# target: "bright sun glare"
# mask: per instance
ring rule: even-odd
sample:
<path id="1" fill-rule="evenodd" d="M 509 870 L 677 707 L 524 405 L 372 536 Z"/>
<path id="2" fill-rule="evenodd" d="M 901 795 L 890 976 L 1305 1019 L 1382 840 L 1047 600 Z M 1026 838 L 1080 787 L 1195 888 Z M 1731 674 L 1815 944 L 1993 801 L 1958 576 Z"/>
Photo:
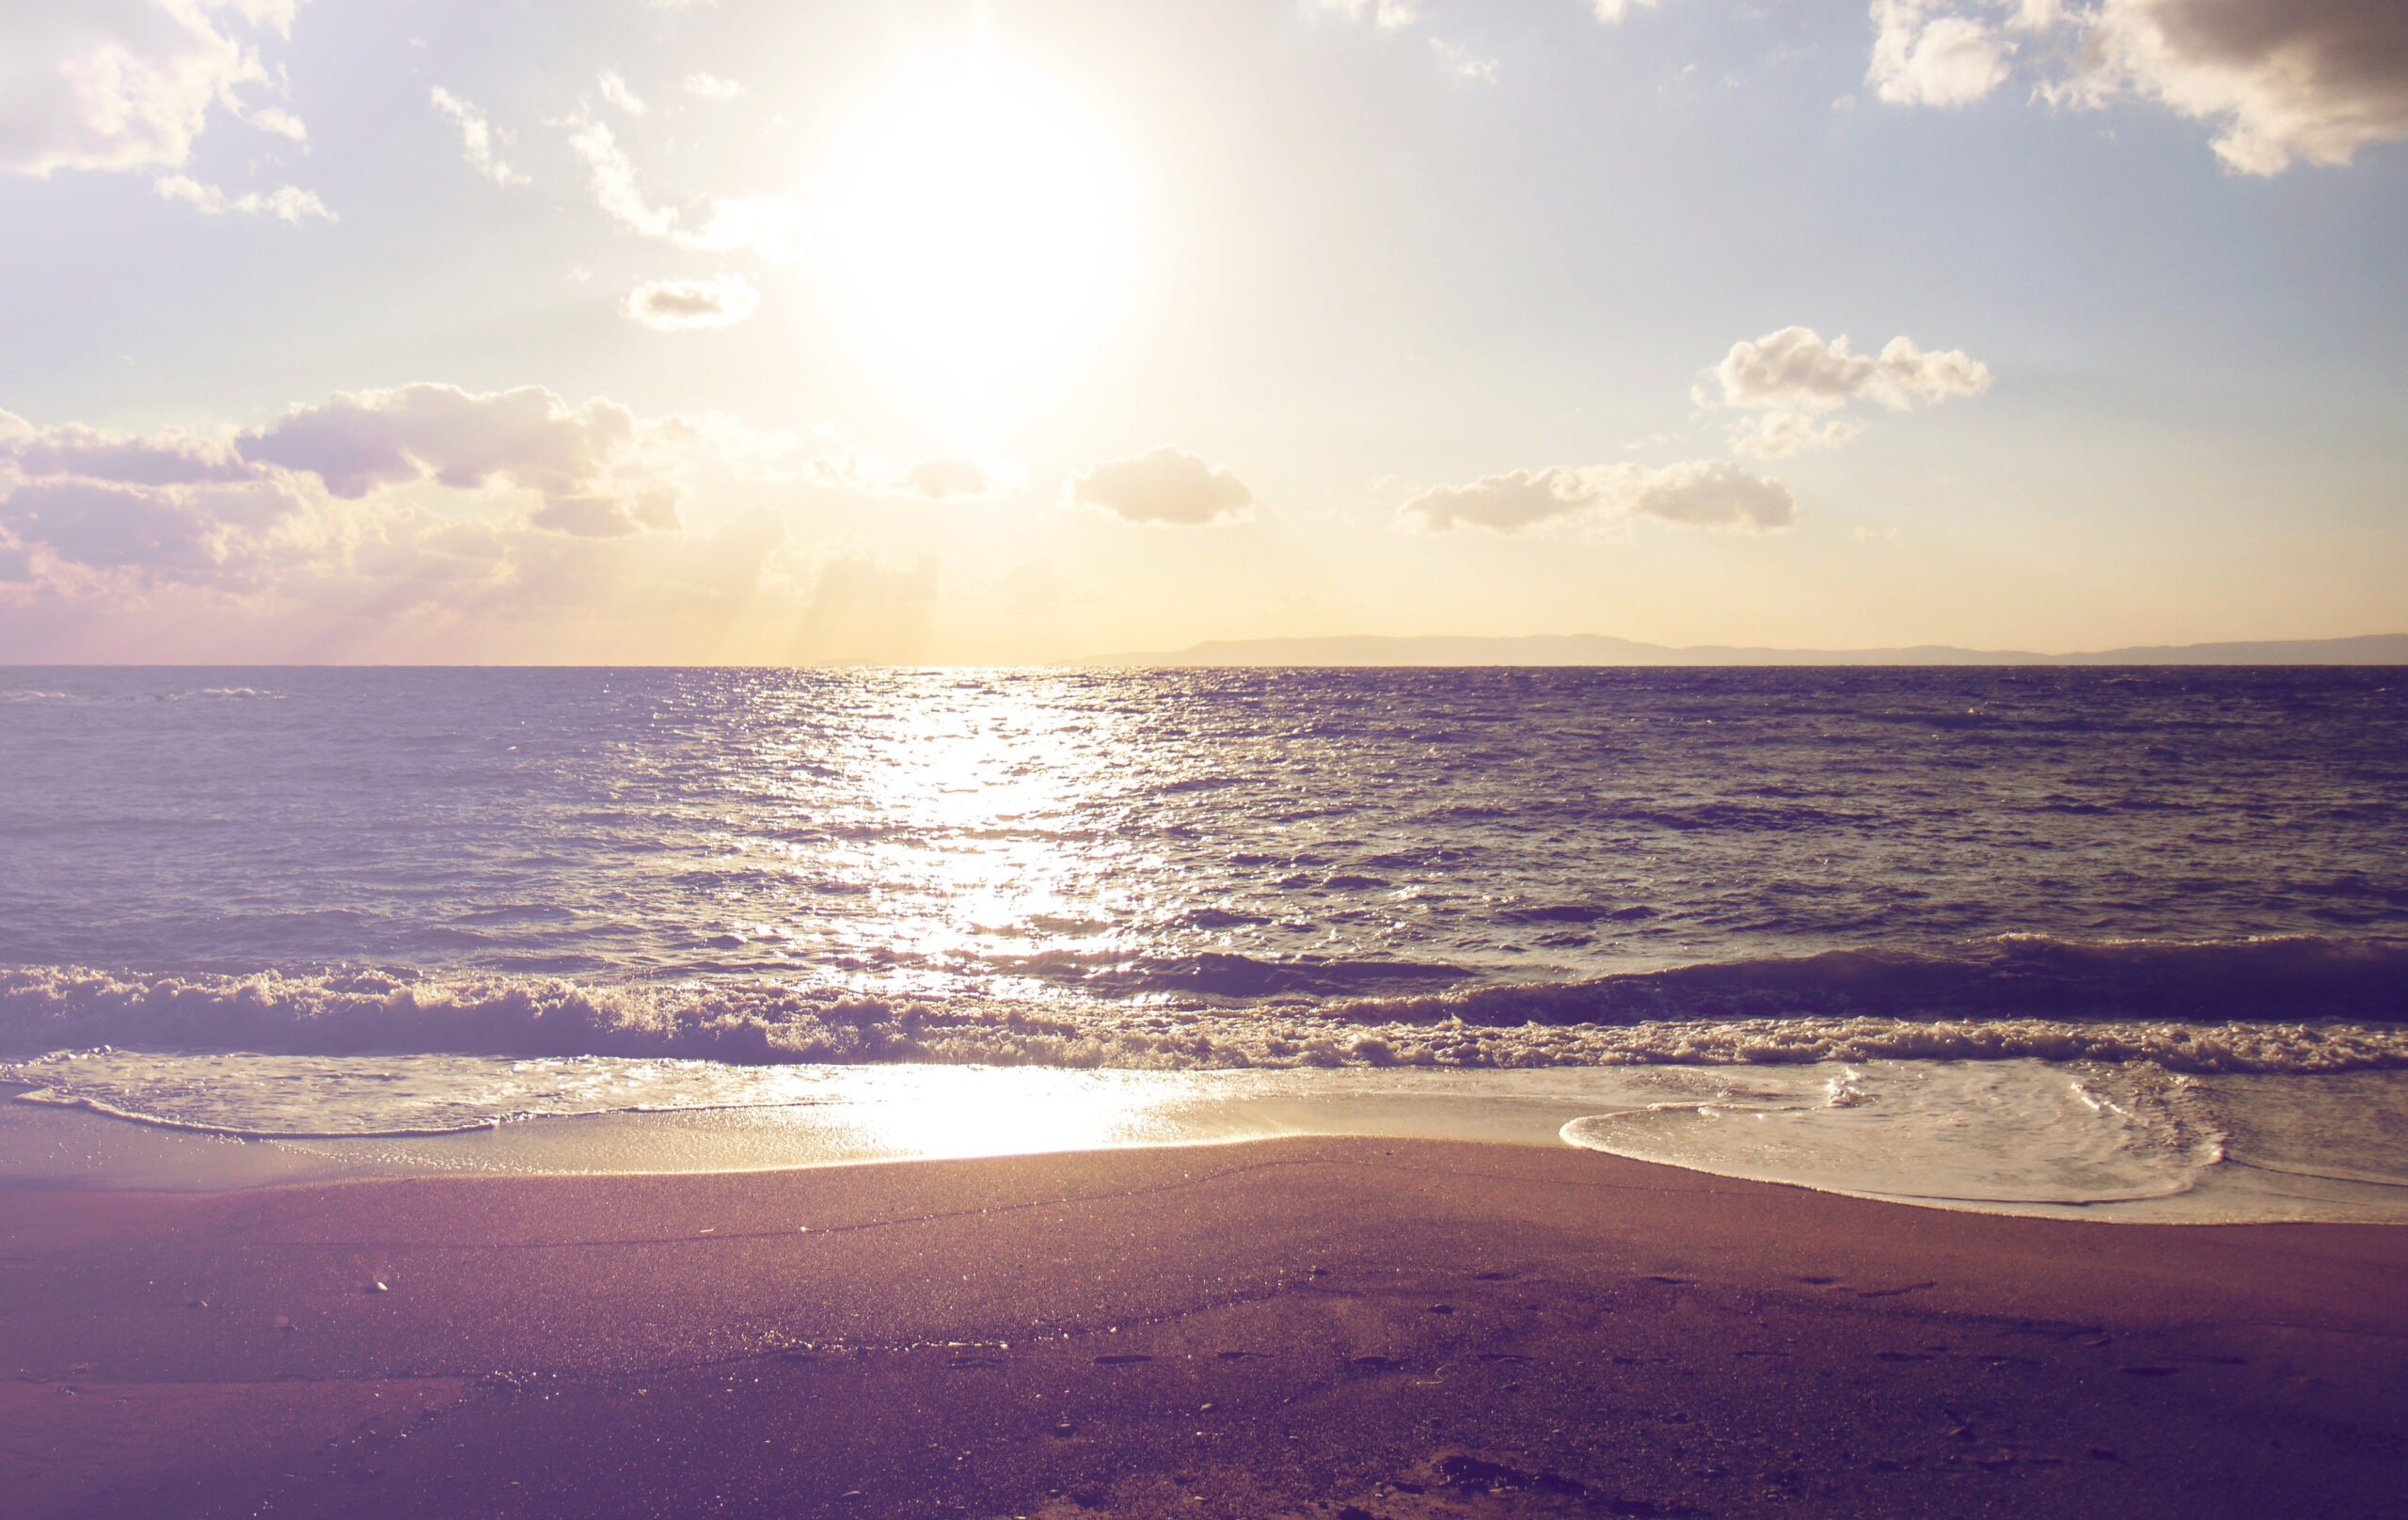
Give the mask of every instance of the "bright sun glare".
<path id="1" fill-rule="evenodd" d="M 1057 83 L 990 50 L 907 71 L 863 102 L 840 141 L 829 182 L 827 237 L 831 269 L 860 340 L 932 402 L 989 409 L 1006 393 L 1063 372 L 1098 336 L 1128 277 L 1134 218 L 1131 183 L 1101 119 Z"/>

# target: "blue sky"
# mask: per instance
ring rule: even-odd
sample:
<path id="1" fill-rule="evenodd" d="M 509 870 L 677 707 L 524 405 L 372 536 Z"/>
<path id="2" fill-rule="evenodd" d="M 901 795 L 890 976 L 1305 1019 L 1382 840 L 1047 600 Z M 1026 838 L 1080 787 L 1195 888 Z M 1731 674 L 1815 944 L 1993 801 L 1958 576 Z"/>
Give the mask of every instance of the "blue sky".
<path id="1" fill-rule="evenodd" d="M 1890 0 L 1787 4 L 1237 0 L 1193 4 L 343 4 L 337 0 L 84 0 L 0 12 L 0 657 L 18 659 L 1025 660 L 1278 634 L 1599 632 L 1660 641 L 1844 646 L 1936 641 L 2055 650 L 2227 638 L 2330 636 L 2408 627 L 2408 17 L 2386 0 Z"/>

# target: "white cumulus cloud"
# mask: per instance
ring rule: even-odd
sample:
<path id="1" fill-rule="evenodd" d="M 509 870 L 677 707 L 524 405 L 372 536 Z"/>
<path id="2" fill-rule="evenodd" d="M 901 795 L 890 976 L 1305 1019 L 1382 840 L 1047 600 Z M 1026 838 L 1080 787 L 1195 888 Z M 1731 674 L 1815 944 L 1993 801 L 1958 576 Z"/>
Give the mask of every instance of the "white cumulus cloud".
<path id="1" fill-rule="evenodd" d="M 1746 411 L 1730 428 L 1730 445 L 1736 453 L 1760 458 L 1786 458 L 1810 451 L 1840 447 L 1859 435 L 1866 425 L 1855 418 L 1832 415 L 1861 400 L 1899 412 L 1987 392 L 1993 380 L 1987 366 L 1959 350 L 1925 351 L 1905 336 L 1894 337 L 1877 354 L 1857 354 L 1845 335 L 1827 340 L 1812 328 L 1795 325 L 1751 340 L 1738 341 L 1707 373 L 1719 394 L 1700 388 L 1692 394 L 1700 405 Z"/>
<path id="2" fill-rule="evenodd" d="M 1719 404 L 1737 407 L 1817 411 L 1836 409 L 1862 398 L 1897 411 L 1934 404 L 1955 397 L 1982 395 L 1992 384 L 1988 368 L 1959 350 L 1925 351 L 1903 335 L 1891 340 L 1877 356 L 1854 353 L 1846 335 L 1827 341 L 1813 329 L 1796 325 L 1754 340 L 1738 341 L 1710 372 L 1720 388 Z"/>
<path id="3" fill-rule="evenodd" d="M 1179 526 L 1201 526 L 1246 516 L 1255 501 L 1251 490 L 1230 471 L 1186 451 L 1164 445 L 1136 456 L 1101 463 L 1072 478 L 1069 485 L 1070 499 L 1130 522 Z"/>
<path id="4" fill-rule="evenodd" d="M 621 303 L 622 313 L 646 326 L 662 331 L 727 327 L 752 314 L 759 296 L 753 286 L 740 276 L 722 276 L 710 279 L 656 279 L 640 285 Z"/>
<path id="5" fill-rule="evenodd" d="M 1678 525 L 1746 532 L 1762 532 L 1786 528 L 1798 519 L 1794 495 L 1779 481 L 1757 476 L 1726 461 L 1705 460 L 1651 468 L 1631 463 L 1512 471 L 1459 486 L 1439 486 L 1414 498 L 1399 510 L 1408 525 L 1434 531 L 1472 526 L 1508 533 L 1552 520 L 1586 514 L 1607 518 L 1642 516 Z"/>
<path id="6" fill-rule="evenodd" d="M 728 100 L 739 98 L 748 93 L 745 86 L 735 80 L 713 75 L 705 71 L 696 71 L 687 74 L 681 83 L 685 93 L 699 99 Z"/>
<path id="7" fill-rule="evenodd" d="M 1984 97 L 2010 78 L 2016 57 L 2032 58 L 2035 94 L 2060 103 L 2100 108 L 2128 98 L 2151 101 L 2214 128 L 2211 147 L 2229 171 L 2272 176 L 2298 162 L 2347 165 L 2362 148 L 2408 138 L 2408 4 L 2388 0 L 1872 0 L 1875 43 L 1867 77 L 1882 100 L 1900 104 L 1957 105 Z"/>
<path id="8" fill-rule="evenodd" d="M 119 170 L 183 166 L 214 106 L 253 128 L 299 141 L 307 136 L 301 119 L 280 107 L 248 102 L 239 91 L 274 81 L 261 58 L 255 33 L 286 34 L 300 0 L 74 0 L 68 4 L 0 4 L 0 169 L 45 178 L 57 169 Z"/>
<path id="9" fill-rule="evenodd" d="M 1881 100 L 1892 103 L 1949 107 L 1965 105 L 1986 97 L 2006 78 L 2012 44 L 1989 19 L 1953 8 L 1947 0 L 1874 0 L 1872 11 L 1877 35 L 1866 78 Z"/>
<path id="10" fill-rule="evenodd" d="M 494 153 L 494 135 L 485 115 L 472 104 L 436 86 L 431 91 L 431 106 L 452 120 L 462 133 L 464 160 L 478 173 L 502 186 L 529 182 L 529 177 L 516 171 Z"/>

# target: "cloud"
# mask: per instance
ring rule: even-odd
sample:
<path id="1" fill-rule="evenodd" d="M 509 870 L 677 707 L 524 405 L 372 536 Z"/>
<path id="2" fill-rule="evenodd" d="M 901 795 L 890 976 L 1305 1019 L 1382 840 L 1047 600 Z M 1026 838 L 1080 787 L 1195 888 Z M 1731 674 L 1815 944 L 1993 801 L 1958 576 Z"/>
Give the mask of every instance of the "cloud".
<path id="1" fill-rule="evenodd" d="M 1382 28 L 1399 28 L 1415 24 L 1419 19 L 1418 6 L 1412 0 L 1306 0 L 1307 8 L 1311 10 L 1339 14 L 1355 21 L 1370 20 Z"/>
<path id="2" fill-rule="evenodd" d="M 1832 411 L 1859 399 L 1869 399 L 1895 411 L 1937 404 L 1953 396 L 1977 396 L 1992 384 L 1988 367 L 1959 350 L 1924 351 L 1903 335 L 1891 340 L 1877 356 L 1853 353 L 1845 335 L 1827 342 L 1812 328 L 1795 325 L 1755 340 L 1738 341 L 1710 372 L 1719 385 L 1722 406 L 1807 411 Z"/>
<path id="3" fill-rule="evenodd" d="M 1073 501 L 1097 508 L 1129 522 L 1197 527 L 1247 515 L 1255 499 L 1251 492 L 1234 474 L 1196 455 L 1169 447 L 1158 447 L 1141 455 L 1099 464 L 1069 481 L 1069 494 Z"/>
<path id="4" fill-rule="evenodd" d="M 794 439 L 716 414 L 638 416 L 604 399 L 571 406 L 535 387 L 480 395 L 436 385 L 331 397 L 249 430 L 112 432 L 73 423 L 40 426 L 0 411 L 0 625 L 55 650 L 123 650 L 134 637 L 157 657 L 194 657 L 200 638 L 221 655 L 264 650 L 314 657 L 466 658 L 507 645 L 533 660 L 571 657 L 601 637 L 630 657 L 689 638 L 684 657 L 711 658 L 713 633 L 736 617 L 771 640 L 789 640 L 810 587 L 784 572 L 785 524 L 776 511 L 741 511 L 702 532 L 678 524 L 678 490 L 688 480 L 746 481 L 749 459 L 792 450 Z"/>
<path id="5" fill-rule="evenodd" d="M 2361 147 L 2408 138 L 2408 8 L 2394 0 L 2110 0 L 2097 14 L 2088 41 L 2098 49 L 2099 66 L 2081 83 L 2094 99 L 2120 88 L 2162 103 L 2183 116 L 2218 124 L 2212 148 L 2230 170 L 2267 176 L 2299 160 L 2328 166 L 2347 165 Z"/>
<path id="6" fill-rule="evenodd" d="M 597 79 L 598 88 L 604 100 L 630 116 L 641 118 L 648 114 L 649 106 L 627 87 L 620 75 L 614 71 L 605 70 L 600 72 Z"/>
<path id="7" fill-rule="evenodd" d="M 217 215 L 230 211 L 249 214 L 270 214 L 297 226 L 306 217 L 313 216 L 331 222 L 340 219 L 315 194 L 287 184 L 266 194 L 247 193 L 231 198 L 219 187 L 208 185 L 182 175 L 164 177 L 153 182 L 154 191 L 165 198 L 190 203 L 205 214 Z"/>
<path id="8" fill-rule="evenodd" d="M 1550 520 L 1586 514 L 1608 517 L 1645 516 L 1677 525 L 1759 533 L 1791 526 L 1798 516 L 1794 496 L 1780 481 L 1759 477 L 1725 461 L 1689 461 L 1652 469 L 1630 463 L 1581 467 L 1560 467 L 1535 471 L 1515 470 L 1461 486 L 1439 486 L 1414 498 L 1399 510 L 1406 523 L 1433 532 L 1471 526 L 1508 534 Z"/>
<path id="9" fill-rule="evenodd" d="M 1454 78 L 1465 81 L 1492 85 L 1499 82 L 1502 60 L 1493 57 L 1483 59 L 1470 56 L 1463 44 L 1432 38 L 1429 44 Z"/>
<path id="10" fill-rule="evenodd" d="M 1607 24 L 1620 24 L 1634 5 L 1654 8 L 1658 0 L 1593 0 L 1593 11 L 1598 22 Z"/>
<path id="11" fill-rule="evenodd" d="M 2300 161 L 2327 166 L 2346 165 L 2364 147 L 2408 138 L 2408 8 L 2395 0 L 2097 0 L 2090 4 L 2060 4 L 2058 0 L 1874 0 L 1875 45 L 1867 77 L 1882 100 L 1900 104 L 1957 105 L 1984 97 L 2007 80 L 2017 55 L 2035 59 L 2036 96 L 2059 103 L 2099 109 L 2126 97 L 2147 100 L 2215 127 L 2212 148 L 2229 171 L 2271 176 Z"/>
<path id="12" fill-rule="evenodd" d="M 744 198 L 713 198 L 706 202 L 707 216 L 696 230 L 677 208 L 652 205 L 642 193 L 635 169 L 608 125 L 580 116 L 561 123 L 570 128 L 569 145 L 588 166 L 591 190 L 600 210 L 629 230 L 696 251 L 727 253 L 745 250 L 775 261 L 791 261 L 799 251 L 803 218 L 800 205 L 789 197 L 772 195 Z"/>
<path id="13" fill-rule="evenodd" d="M 807 476 L 816 483 L 865 491 L 873 494 L 934 501 L 987 499 L 1022 479 L 1023 472 L 1009 464 L 991 464 L 957 456 L 935 456 L 895 469 L 874 456 L 848 450 L 839 455 L 814 457 L 805 467 Z"/>
<path id="14" fill-rule="evenodd" d="M 1872 13 L 1877 35 L 1866 78 L 1881 100 L 1892 103 L 1945 107 L 1962 106 L 1984 98 L 2007 77 L 2011 44 L 1988 22 L 1949 9 L 1947 0 L 1874 0 Z"/>
<path id="15" fill-rule="evenodd" d="M 737 81 L 713 75 L 705 71 L 696 71 L 687 74 L 682 81 L 682 89 L 689 95 L 699 99 L 728 100 L 739 98 L 748 93 L 745 86 Z"/>
<path id="16" fill-rule="evenodd" d="M 122 570 L 157 582 L 217 578 L 255 561 L 266 534 L 303 507 L 300 491 L 272 469 L 243 459 L 230 439 L 173 431 L 141 436 L 71 424 L 42 430 L 0 412 L 0 528 L 24 573 L 7 578 L 23 584 L 64 569 L 69 580 Z"/>
<path id="17" fill-rule="evenodd" d="M 540 493 L 544 504 L 530 518 L 539 526 L 582 536 L 615 536 L 676 526 L 676 487 L 645 467 L 640 454 L 637 419 L 619 404 L 597 399 L 573 409 L 540 386 L 479 395 L 450 386 L 420 383 L 388 390 L 336 394 L 323 404 L 294 407 L 270 426 L 239 436 L 242 457 L 314 474 L 332 497 L 355 500 L 380 489 L 431 480 L 455 490 L 478 489 L 496 480 Z"/>
<path id="18" fill-rule="evenodd" d="M 493 135 L 483 112 L 437 86 L 431 92 L 432 106 L 452 119 L 461 129 L 465 160 L 479 174 L 503 186 L 530 182 L 528 176 L 517 172 L 493 153 Z"/>
<path id="19" fill-rule="evenodd" d="M 1730 431 L 1730 445 L 1735 452 L 1755 458 L 1789 458 L 1812 451 L 1840 448 L 1862 433 L 1867 425 L 1855 418 L 1827 416 L 1819 419 L 1798 412 L 1775 410 L 1758 413 L 1736 421 Z"/>
<path id="20" fill-rule="evenodd" d="M 250 104 L 237 91 L 272 81 L 254 43 L 238 35 L 234 23 L 284 35 L 301 0 L 73 0 L 72 4 L 0 6 L 0 169 L 46 178 L 57 169 L 117 170 L 182 166 L 214 105 L 248 126 L 297 141 L 307 137 L 301 119 L 281 108 Z"/>
<path id="21" fill-rule="evenodd" d="M 894 477 L 893 485 L 899 491 L 931 500 L 986 498 L 993 494 L 1002 483 L 988 467 L 974 460 L 955 457 L 937 457 L 917 461 Z"/>
<path id="22" fill-rule="evenodd" d="M 711 279 L 657 279 L 640 285 L 622 302 L 621 313 L 644 325 L 661 331 L 727 327 L 750 315 L 757 304 L 759 294 L 750 282 L 739 276 L 723 276 Z"/>
<path id="23" fill-rule="evenodd" d="M 137 485 L 184 485 L 254 480 L 262 477 L 261 467 L 243 460 L 230 440 L 171 431 L 146 436 L 97 430 L 74 422 L 41 431 L 10 415 L 0 412 L 0 454 L 15 474 L 29 479 L 76 477 Z"/>

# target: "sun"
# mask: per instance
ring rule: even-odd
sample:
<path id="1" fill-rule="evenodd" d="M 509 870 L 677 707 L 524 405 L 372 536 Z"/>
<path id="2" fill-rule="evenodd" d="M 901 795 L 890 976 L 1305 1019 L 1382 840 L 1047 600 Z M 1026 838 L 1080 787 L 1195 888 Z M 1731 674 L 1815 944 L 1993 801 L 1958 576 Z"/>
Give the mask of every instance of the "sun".
<path id="1" fill-rule="evenodd" d="M 1130 281 L 1135 214 L 1133 182 L 1106 122 L 1066 87 L 990 46 L 907 69 L 863 101 L 838 139 L 823 192 L 826 270 L 832 291 L 858 341 L 930 402 L 951 408 L 990 409 L 1006 397 L 1055 379 L 1099 339 Z"/>

